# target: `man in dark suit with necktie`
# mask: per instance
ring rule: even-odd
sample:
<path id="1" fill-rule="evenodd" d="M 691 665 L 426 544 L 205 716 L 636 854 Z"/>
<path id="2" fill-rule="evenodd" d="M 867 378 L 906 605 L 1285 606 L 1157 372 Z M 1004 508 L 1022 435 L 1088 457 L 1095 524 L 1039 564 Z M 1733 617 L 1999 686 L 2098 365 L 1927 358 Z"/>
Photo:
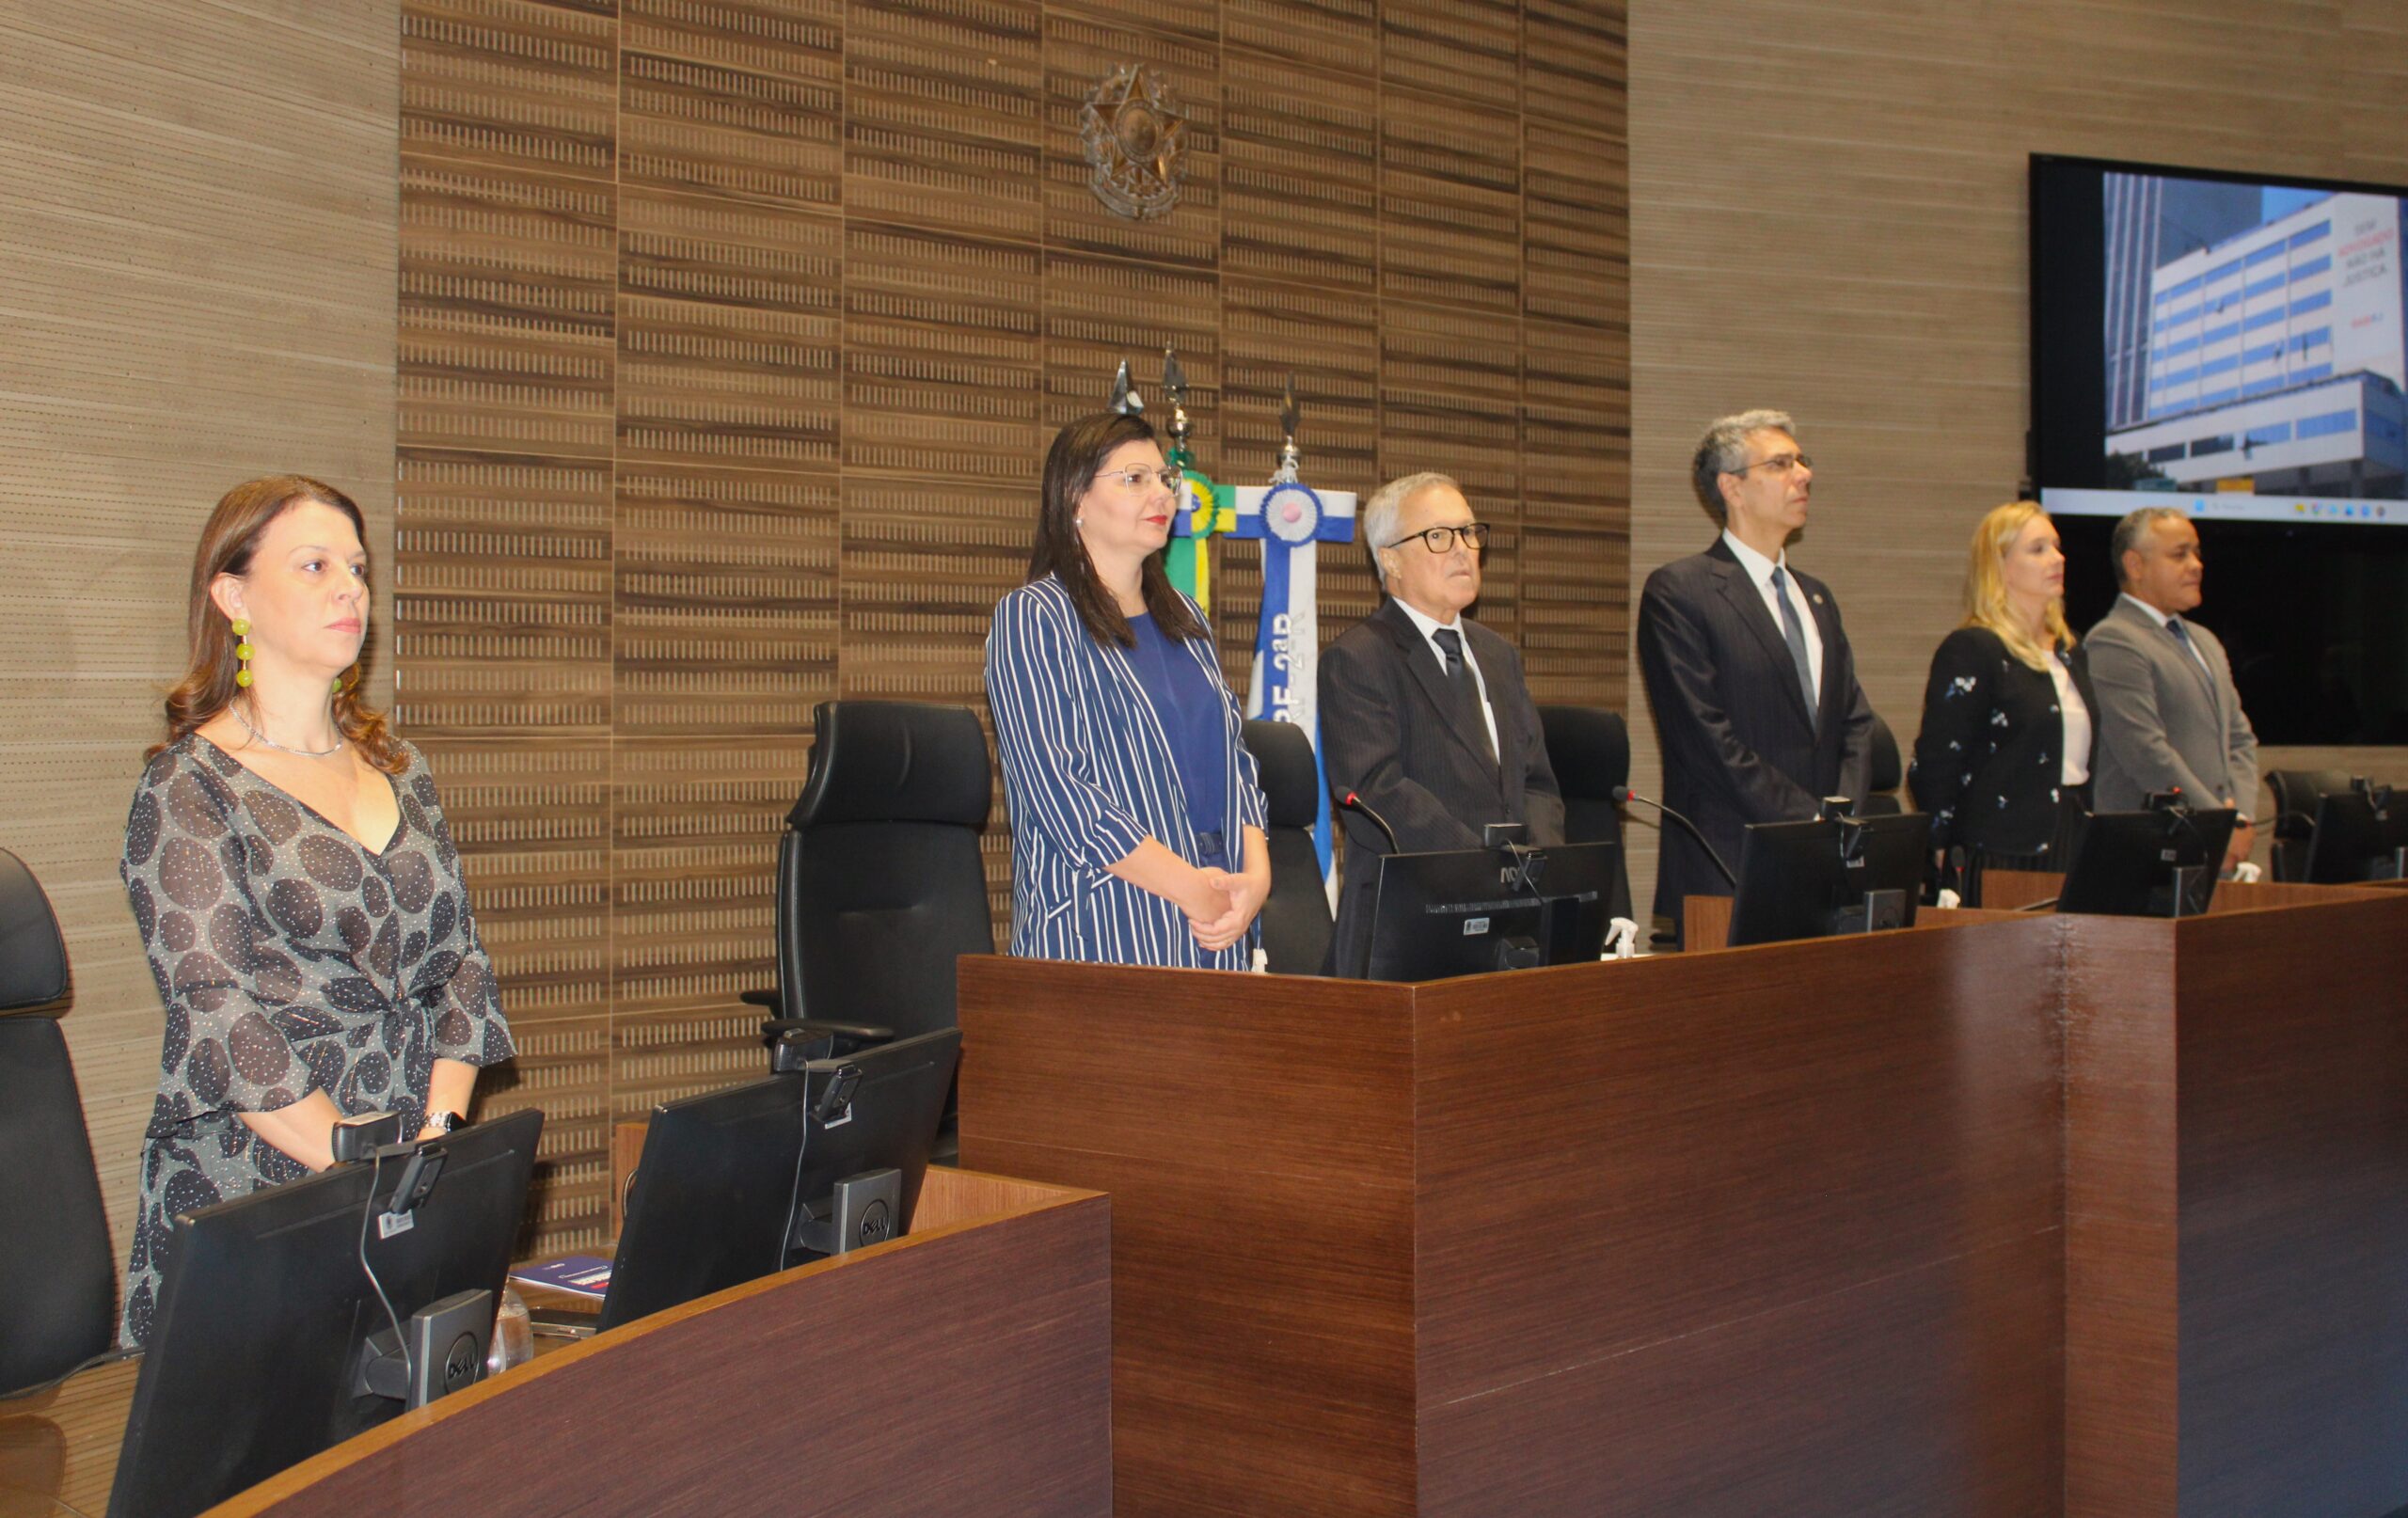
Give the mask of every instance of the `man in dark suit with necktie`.
<path id="1" fill-rule="evenodd" d="M 1337 640 L 1319 663 L 1319 696 L 1325 771 L 1334 803 L 1354 793 L 1394 830 L 1400 852 L 1481 847 L 1486 823 L 1522 823 L 1529 845 L 1561 844 L 1564 807 L 1516 652 L 1503 638 L 1464 616 L 1481 591 L 1481 550 L 1488 538 L 1455 482 L 1442 474 L 1407 475 L 1374 493 L 1362 512 L 1361 535 L 1385 595 L 1378 610 Z M 1345 867 L 1327 972 L 1359 977 L 1366 972 L 1370 947 L 1372 899 L 1387 840 L 1364 814 L 1344 811 Z"/>
<path id="2" fill-rule="evenodd" d="M 1824 583 L 1787 565 L 1784 546 L 1806 523 L 1813 472 L 1785 413 L 1760 409 L 1722 419 L 1708 428 L 1693 457 L 1692 482 L 1702 503 L 1722 530 L 1709 549 L 1655 570 L 1643 588 L 1638 622 L 1638 652 L 1659 738 L 1667 805 L 1688 817 L 1732 868 L 1736 870 L 1746 824 L 1814 818 L 1824 796 L 1863 797 L 1867 786 L 1873 714 L 1857 677 L 1835 599 Z M 1655 909 L 1679 935 L 1687 895 L 1729 893 L 1732 888 L 1700 845 L 1675 825 L 1663 829 Z"/>
<path id="3" fill-rule="evenodd" d="M 2166 507 L 2146 507 L 2130 514 L 2115 528 L 2111 544 L 2121 593 L 2104 618 L 2089 632 L 2086 649 L 2099 701 L 2095 802 L 2101 812 L 2140 810 L 2150 795 L 2178 789 L 2188 803 L 2200 809 L 2232 808 L 2241 814 L 2223 864 L 2226 873 L 2248 857 L 2255 840 L 2251 821 L 2258 786 L 2257 740 L 2238 697 L 2227 655 L 2212 632 L 2182 617 L 2202 600 L 2203 563 L 2196 528 L 2181 511 Z"/>

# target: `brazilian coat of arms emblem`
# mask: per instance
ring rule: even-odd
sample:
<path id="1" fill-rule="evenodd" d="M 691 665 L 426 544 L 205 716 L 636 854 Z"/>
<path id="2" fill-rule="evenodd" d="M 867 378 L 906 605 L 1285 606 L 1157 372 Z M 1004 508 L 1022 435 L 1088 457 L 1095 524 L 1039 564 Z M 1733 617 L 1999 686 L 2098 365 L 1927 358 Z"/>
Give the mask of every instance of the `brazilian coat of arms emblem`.
<path id="1" fill-rule="evenodd" d="M 1152 220 L 1166 214 L 1180 200 L 1185 167 L 1185 115 L 1174 103 L 1167 83 L 1145 64 L 1122 65 L 1089 93 L 1081 116 L 1081 144 L 1093 171 L 1090 184 L 1098 198 L 1114 213 L 1136 220 Z"/>

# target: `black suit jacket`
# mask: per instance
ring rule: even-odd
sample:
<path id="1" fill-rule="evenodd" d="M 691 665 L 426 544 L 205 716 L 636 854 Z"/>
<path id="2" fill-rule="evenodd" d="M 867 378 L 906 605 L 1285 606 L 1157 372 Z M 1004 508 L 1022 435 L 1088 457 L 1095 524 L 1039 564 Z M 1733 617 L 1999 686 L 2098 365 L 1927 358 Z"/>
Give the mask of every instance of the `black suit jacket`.
<path id="1" fill-rule="evenodd" d="M 1561 798 L 1517 654 L 1505 640 L 1468 618 L 1462 620 L 1496 719 L 1498 761 L 1491 767 L 1481 734 L 1464 731 L 1451 717 L 1444 671 L 1427 640 L 1397 603 L 1386 598 L 1377 611 L 1336 640 L 1319 662 L 1319 697 L 1324 765 L 1334 807 L 1353 791 L 1394 829 L 1401 852 L 1481 847 L 1483 824 L 1523 822 L 1532 845 L 1563 842 Z M 1373 891 L 1387 841 L 1364 815 L 1340 810 L 1346 843 L 1344 871 L 1329 964 L 1330 972 L 1359 977 L 1369 962 Z"/>
<path id="2" fill-rule="evenodd" d="M 1868 786 L 1873 713 L 1859 683 L 1835 599 L 1822 582 L 1789 566 L 1791 581 L 1820 633 L 1824 656 L 1818 717 L 1811 722 L 1793 660 L 1778 625 L 1735 554 L 1719 537 L 1707 551 L 1664 565 L 1650 576 L 1641 593 L 1637 647 L 1661 747 L 1666 803 L 1688 816 L 1735 871 L 1745 825 L 1812 818 L 1823 796 L 1864 797 Z M 1655 910 L 1680 930 L 1684 899 L 1690 894 L 1729 894 L 1731 887 L 1687 830 L 1669 823 L 1663 828 Z"/>
<path id="3" fill-rule="evenodd" d="M 2017 658 L 1994 631 L 1970 625 L 1952 631 L 1934 654 L 1909 783 L 1918 808 L 1932 814 L 1931 847 L 1941 852 L 1956 845 L 1988 854 L 2035 855 L 2050 846 L 2059 828 L 2064 720 L 2053 678 Z M 2077 648 L 2067 659 L 2070 674 L 2095 726 L 2098 704 L 2082 654 Z"/>

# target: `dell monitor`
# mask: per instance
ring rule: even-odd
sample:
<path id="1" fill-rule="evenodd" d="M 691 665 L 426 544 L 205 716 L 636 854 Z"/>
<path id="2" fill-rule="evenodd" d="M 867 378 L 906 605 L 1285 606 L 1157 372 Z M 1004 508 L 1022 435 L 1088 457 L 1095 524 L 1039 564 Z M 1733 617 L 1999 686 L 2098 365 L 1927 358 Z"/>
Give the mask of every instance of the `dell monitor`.
<path id="1" fill-rule="evenodd" d="M 1749 825 L 1743 838 L 1728 944 L 1737 946 L 1912 926 L 1927 865 L 1930 817 L 1918 814 L 1857 817 L 1833 814 L 1815 820 Z"/>
<path id="2" fill-rule="evenodd" d="M 907 1231 L 951 1087 L 959 1047 L 959 1031 L 947 1029 L 805 1065 L 757 1082 L 660 1105 L 653 1113 L 630 1186 L 611 1275 L 595 1326 L 601 1332 L 787 1267 Z M 878 1188 L 838 1186 L 863 1173 L 884 1170 L 895 1175 Z M 851 1225 L 847 1241 L 815 1230 L 814 1225 Z"/>
<path id="3" fill-rule="evenodd" d="M 2190 811 L 2175 805 L 2145 811 L 2089 814 L 2076 844 L 2056 906 L 2058 912 L 2179 918 L 2206 912 L 2237 817 L 2233 810 Z"/>
<path id="4" fill-rule="evenodd" d="M 1507 970 L 1596 960 L 1604 943 L 1619 846 L 1599 842 L 1534 847 L 1510 846 L 1386 855 L 1377 878 L 1366 977 L 1377 981 L 1423 981 Z"/>
<path id="5" fill-rule="evenodd" d="M 2329 794 L 2321 799 L 2305 866 L 2305 878 L 2311 883 L 2341 884 L 2408 878 L 2408 804 L 2396 799 L 2387 787 L 2371 786 L 2359 780 L 2352 792 Z"/>
<path id="6" fill-rule="evenodd" d="M 108 1518 L 187 1518 L 419 1403 L 477 1380 L 523 1210 L 544 1116 L 530 1109 L 179 1216 L 119 1459 Z"/>

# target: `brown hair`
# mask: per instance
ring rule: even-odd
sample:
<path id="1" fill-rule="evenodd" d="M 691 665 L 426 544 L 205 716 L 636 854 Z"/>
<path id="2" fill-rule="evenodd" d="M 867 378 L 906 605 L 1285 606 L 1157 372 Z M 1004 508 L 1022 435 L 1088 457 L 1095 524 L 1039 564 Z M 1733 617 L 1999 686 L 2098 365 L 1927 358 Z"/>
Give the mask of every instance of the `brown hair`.
<path id="1" fill-rule="evenodd" d="M 1039 518 L 1027 577 L 1032 583 L 1050 573 L 1057 575 L 1089 633 L 1099 641 L 1134 647 L 1135 636 L 1114 596 L 1102 587 L 1076 526 L 1076 513 L 1092 478 L 1114 451 L 1132 442 L 1157 442 L 1156 431 L 1140 417 L 1106 412 L 1082 418 L 1063 427 L 1051 443 L 1044 464 Z M 1182 640 L 1207 637 L 1207 627 L 1168 579 L 1160 552 L 1144 559 L 1139 576 L 1145 606 L 1164 636 Z"/>
<path id="2" fill-rule="evenodd" d="M 236 640 L 230 621 L 212 599 L 211 587 L 219 575 L 246 576 L 267 527 L 294 504 L 307 500 L 330 506 L 347 515 L 365 545 L 365 517 L 356 504 L 336 488 L 306 476 L 281 475 L 247 481 L 226 493 L 205 524 L 195 557 L 188 596 L 189 667 L 165 699 L 167 738 L 147 751 L 150 758 L 198 729 L 238 699 Z M 390 775 L 404 772 L 410 760 L 388 732 L 385 717 L 360 701 L 358 690 L 364 658 L 345 672 L 343 687 L 333 698 L 333 717 L 340 732 L 377 768 Z"/>

